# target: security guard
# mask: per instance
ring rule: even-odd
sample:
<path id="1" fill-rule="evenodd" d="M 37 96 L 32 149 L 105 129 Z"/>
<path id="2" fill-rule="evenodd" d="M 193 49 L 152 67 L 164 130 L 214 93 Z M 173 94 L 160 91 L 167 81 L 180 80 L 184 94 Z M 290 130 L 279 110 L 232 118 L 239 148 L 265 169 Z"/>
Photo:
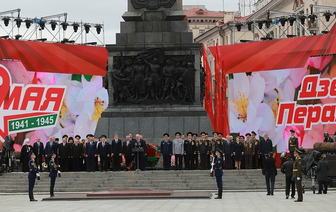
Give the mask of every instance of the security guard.
<path id="1" fill-rule="evenodd" d="M 54 188 L 56 179 L 58 172 L 58 167 L 55 161 L 56 155 L 53 151 L 50 155 L 51 160 L 50 160 L 49 164 L 50 170 L 49 176 L 51 180 L 50 183 L 50 197 L 53 197 L 54 195 Z"/>
<path id="2" fill-rule="evenodd" d="M 294 153 L 295 161 L 293 165 L 293 182 L 295 179 L 295 183 L 297 188 L 298 198 L 295 202 L 302 202 L 303 200 L 302 180 L 302 163 L 301 158 L 299 154 L 303 154 L 302 153 L 298 148 L 295 148 Z"/>
<path id="3" fill-rule="evenodd" d="M 222 199 L 223 186 L 222 181 L 223 171 L 222 166 L 223 168 L 223 161 L 222 156 L 223 154 L 221 150 L 219 149 L 217 149 L 216 152 L 217 159 L 216 159 L 214 164 L 213 165 L 214 170 L 216 179 L 216 181 L 218 189 L 218 197 L 214 198 L 217 199 Z"/>
<path id="4" fill-rule="evenodd" d="M 30 160 L 28 164 L 29 170 L 28 176 L 29 182 L 29 197 L 30 201 L 36 201 L 38 200 L 34 199 L 33 190 L 35 183 L 35 181 L 37 177 L 39 178 L 40 176 L 38 172 L 37 166 L 35 162 L 35 157 L 36 159 L 35 153 L 34 155 L 33 151 L 30 151 L 28 155 L 28 158 L 30 158 Z"/>
<path id="5" fill-rule="evenodd" d="M 290 130 L 291 134 L 291 137 L 289 138 L 288 145 L 288 151 L 289 151 L 291 156 L 294 157 L 294 152 L 297 147 L 298 149 L 298 139 L 299 138 L 295 137 L 295 132 L 294 130 Z"/>

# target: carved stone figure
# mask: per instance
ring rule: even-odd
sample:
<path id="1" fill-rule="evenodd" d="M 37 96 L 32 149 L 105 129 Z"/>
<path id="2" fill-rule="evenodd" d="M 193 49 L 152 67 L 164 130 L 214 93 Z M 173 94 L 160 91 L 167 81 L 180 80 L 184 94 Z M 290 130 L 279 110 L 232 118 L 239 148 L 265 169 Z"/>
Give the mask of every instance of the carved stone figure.
<path id="1" fill-rule="evenodd" d="M 144 95 L 146 92 L 146 84 L 145 80 L 146 72 L 146 68 L 143 64 L 141 59 L 136 59 L 135 64 L 133 68 L 134 76 L 133 83 L 134 81 L 135 100 L 136 100 L 141 96 L 139 95 Z"/>
<path id="2" fill-rule="evenodd" d="M 183 75 L 184 80 L 187 92 L 186 97 L 189 101 L 194 101 L 195 93 L 194 94 L 195 78 L 195 73 L 196 71 L 194 67 L 193 63 L 189 62 L 187 63 L 187 67 L 184 72 Z"/>
<path id="3" fill-rule="evenodd" d="M 131 0 L 131 2 L 134 8 L 136 9 L 140 9 L 145 8 L 151 10 L 157 10 L 161 7 L 170 8 L 173 6 L 176 1 L 177 0 Z"/>
<path id="4" fill-rule="evenodd" d="M 162 75 L 163 73 L 164 80 L 163 97 L 163 98 L 168 99 L 170 98 L 175 99 L 173 96 L 175 86 L 174 71 L 174 66 L 172 65 L 172 61 L 169 59 L 166 60 L 166 64 L 163 68 Z"/>
<path id="5" fill-rule="evenodd" d="M 154 57 L 152 63 L 149 63 L 144 57 L 144 62 L 148 65 L 150 69 L 147 84 L 147 99 L 149 96 L 158 100 L 159 98 L 158 96 L 160 92 L 161 88 L 161 78 L 159 74 L 161 70 L 161 66 L 158 62 L 158 59 Z"/>

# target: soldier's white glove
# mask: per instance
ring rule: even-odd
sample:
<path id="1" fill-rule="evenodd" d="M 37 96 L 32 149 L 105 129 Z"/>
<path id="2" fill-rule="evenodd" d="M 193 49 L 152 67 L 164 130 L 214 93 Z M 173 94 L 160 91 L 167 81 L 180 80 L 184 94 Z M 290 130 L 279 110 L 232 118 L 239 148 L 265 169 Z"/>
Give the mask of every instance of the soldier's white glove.
<path id="1" fill-rule="evenodd" d="M 214 164 L 216 163 L 211 163 L 212 166 L 216 165 Z"/>
<path id="2" fill-rule="evenodd" d="M 58 174 L 62 173 L 60 172 L 62 171 L 58 171 Z"/>
<path id="3" fill-rule="evenodd" d="M 36 177 L 40 177 L 40 174 L 38 173 L 36 173 Z"/>
<path id="4" fill-rule="evenodd" d="M 298 177 L 297 176 L 297 180 L 300 180 L 302 178 Z"/>

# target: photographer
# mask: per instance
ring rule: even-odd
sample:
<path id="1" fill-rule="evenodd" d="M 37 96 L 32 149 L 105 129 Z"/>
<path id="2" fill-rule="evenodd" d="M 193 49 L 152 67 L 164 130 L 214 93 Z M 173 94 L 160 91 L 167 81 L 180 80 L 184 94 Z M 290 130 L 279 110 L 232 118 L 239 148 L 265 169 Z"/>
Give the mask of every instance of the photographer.
<path id="1" fill-rule="evenodd" d="M 273 153 L 271 152 L 267 154 L 266 153 L 265 158 L 264 165 L 262 171 L 262 172 L 265 176 L 266 183 L 267 189 L 267 195 L 274 195 L 274 191 L 275 177 L 277 174 L 276 164 L 276 160 L 277 159 L 273 158 Z M 271 186 L 270 184 L 271 182 Z"/>

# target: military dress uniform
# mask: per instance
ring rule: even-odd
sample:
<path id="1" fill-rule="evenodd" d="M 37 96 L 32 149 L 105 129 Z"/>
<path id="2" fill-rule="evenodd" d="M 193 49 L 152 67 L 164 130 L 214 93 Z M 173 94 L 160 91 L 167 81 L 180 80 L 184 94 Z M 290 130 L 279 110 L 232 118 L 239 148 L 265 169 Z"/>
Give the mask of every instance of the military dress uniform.
<path id="1" fill-rule="evenodd" d="M 49 176 L 51 180 L 50 183 L 50 197 L 53 197 L 54 195 L 54 188 L 57 175 L 58 171 L 58 167 L 55 161 L 53 160 L 55 159 L 51 159 L 49 163 L 50 171 Z"/>
<path id="2" fill-rule="evenodd" d="M 197 141 L 193 139 L 191 142 L 192 149 L 193 153 L 191 160 L 191 169 L 194 170 L 198 169 L 198 143 Z"/>
<path id="3" fill-rule="evenodd" d="M 207 157 L 209 154 L 209 149 L 210 143 L 209 141 L 204 139 L 203 141 L 203 139 L 199 141 L 198 146 L 198 151 L 200 155 L 200 165 L 202 170 L 203 168 L 203 170 L 208 168 Z"/>
<path id="4" fill-rule="evenodd" d="M 38 201 L 34 199 L 33 191 L 38 171 L 37 166 L 34 159 L 30 159 L 29 163 L 28 161 L 29 171 L 28 175 L 29 183 L 29 197 L 30 201 Z M 28 157 L 30 158 L 31 154 L 33 154 L 34 153 L 30 152 Z"/>
<path id="5" fill-rule="evenodd" d="M 170 170 L 171 164 L 172 147 L 172 141 L 168 140 L 163 140 L 162 142 L 161 140 L 160 151 L 163 156 L 163 164 L 164 170 Z"/>
<path id="6" fill-rule="evenodd" d="M 288 147 L 288 151 L 289 151 L 291 156 L 294 157 L 294 152 L 297 147 L 298 149 L 298 138 L 294 136 L 293 136 L 289 138 Z"/>
<path id="7" fill-rule="evenodd" d="M 293 165 L 293 178 L 295 179 L 295 183 L 297 188 L 298 198 L 296 201 L 297 202 L 302 202 L 303 200 L 302 180 L 302 163 L 301 158 L 299 155 L 295 160 L 294 164 Z M 297 153 L 302 153 L 297 150 L 294 150 L 299 152 Z"/>
<path id="8" fill-rule="evenodd" d="M 255 152 L 255 146 L 253 141 L 251 140 L 246 140 L 244 143 L 244 147 L 245 163 L 245 168 L 250 169 L 252 168 L 252 158 Z"/>
<path id="9" fill-rule="evenodd" d="M 216 199 L 222 199 L 223 185 L 222 181 L 223 171 L 222 166 L 223 168 L 223 161 L 222 156 L 219 156 L 215 161 L 214 165 L 214 169 L 216 180 L 217 185 L 218 189 L 218 198 Z M 223 154 L 221 153 L 223 152 L 219 151 L 221 155 Z"/>

